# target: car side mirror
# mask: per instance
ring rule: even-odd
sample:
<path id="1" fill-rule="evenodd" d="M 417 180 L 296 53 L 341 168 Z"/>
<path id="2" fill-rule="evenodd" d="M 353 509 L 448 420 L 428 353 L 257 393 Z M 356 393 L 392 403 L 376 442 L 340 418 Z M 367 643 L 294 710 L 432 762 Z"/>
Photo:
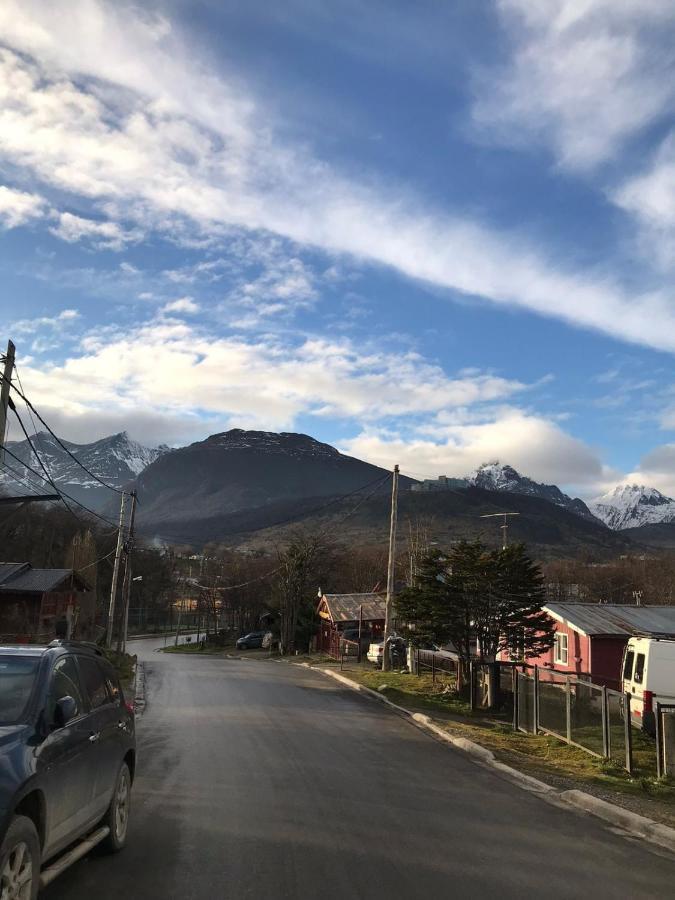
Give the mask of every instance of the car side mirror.
<path id="1" fill-rule="evenodd" d="M 77 704 L 75 700 L 72 696 L 67 695 L 59 699 L 56 703 L 54 717 L 54 721 L 57 727 L 63 727 L 77 715 Z"/>

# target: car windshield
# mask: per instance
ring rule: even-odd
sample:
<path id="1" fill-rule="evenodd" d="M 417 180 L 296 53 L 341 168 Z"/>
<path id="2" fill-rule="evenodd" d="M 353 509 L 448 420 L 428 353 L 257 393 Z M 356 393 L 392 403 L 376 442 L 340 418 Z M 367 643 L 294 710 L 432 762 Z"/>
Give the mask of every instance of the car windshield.
<path id="1" fill-rule="evenodd" d="M 39 663 L 39 657 L 6 655 L 0 654 L 0 725 L 9 725 L 17 723 L 21 718 L 30 697 L 35 681 L 36 674 Z"/>

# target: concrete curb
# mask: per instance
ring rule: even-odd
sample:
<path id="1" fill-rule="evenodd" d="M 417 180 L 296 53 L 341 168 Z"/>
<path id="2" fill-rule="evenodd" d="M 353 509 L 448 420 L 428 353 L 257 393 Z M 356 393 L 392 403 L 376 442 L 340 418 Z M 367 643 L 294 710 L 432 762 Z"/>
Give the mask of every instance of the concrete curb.
<path id="1" fill-rule="evenodd" d="M 479 763 L 497 771 L 520 788 L 543 796 L 550 801 L 558 801 L 595 816 L 635 837 L 641 838 L 675 853 L 675 829 L 662 824 L 579 790 L 566 790 L 561 792 L 539 780 L 523 773 L 497 760 L 490 750 L 470 740 L 452 735 L 434 723 L 429 716 L 412 712 L 392 702 L 381 693 L 364 686 L 330 669 L 311 667 L 352 689 L 374 698 L 407 717 L 442 740 L 470 755 Z"/>
<path id="2" fill-rule="evenodd" d="M 655 822 L 648 818 L 637 814 L 579 790 L 568 790 L 562 792 L 558 795 L 563 801 L 600 818 L 628 832 L 632 835 L 643 838 L 675 852 L 675 829 Z"/>
<path id="3" fill-rule="evenodd" d="M 140 716 L 144 713 L 146 704 L 146 676 L 144 663 L 137 661 L 136 668 L 134 686 L 134 708 L 136 716 Z"/>

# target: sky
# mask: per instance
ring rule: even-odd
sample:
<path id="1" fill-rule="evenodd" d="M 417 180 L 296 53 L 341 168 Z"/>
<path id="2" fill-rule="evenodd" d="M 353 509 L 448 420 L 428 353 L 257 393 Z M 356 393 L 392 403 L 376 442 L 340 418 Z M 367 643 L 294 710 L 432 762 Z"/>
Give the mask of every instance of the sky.
<path id="1" fill-rule="evenodd" d="M 233 427 L 306 432 L 352 455 L 417 476 L 460 475 L 494 459 L 589 499 L 626 480 L 675 492 L 675 7 L 671 0 L 323 0 L 109 3 L 102 0 L 0 0 L 0 343 L 14 340 L 21 384 L 60 436 L 84 443 L 123 429 L 146 445 L 182 445 Z"/>

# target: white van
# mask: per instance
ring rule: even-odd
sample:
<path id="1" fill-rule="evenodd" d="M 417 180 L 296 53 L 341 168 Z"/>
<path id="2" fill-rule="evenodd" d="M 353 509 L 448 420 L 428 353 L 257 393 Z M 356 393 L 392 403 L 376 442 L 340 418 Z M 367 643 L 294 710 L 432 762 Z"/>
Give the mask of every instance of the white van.
<path id="1" fill-rule="evenodd" d="M 656 703 L 675 703 L 675 636 L 651 637 L 631 637 L 628 642 L 624 651 L 622 671 L 623 675 L 623 690 L 631 695 L 631 720 L 633 724 L 652 734 L 655 730 L 655 719 Z"/>

